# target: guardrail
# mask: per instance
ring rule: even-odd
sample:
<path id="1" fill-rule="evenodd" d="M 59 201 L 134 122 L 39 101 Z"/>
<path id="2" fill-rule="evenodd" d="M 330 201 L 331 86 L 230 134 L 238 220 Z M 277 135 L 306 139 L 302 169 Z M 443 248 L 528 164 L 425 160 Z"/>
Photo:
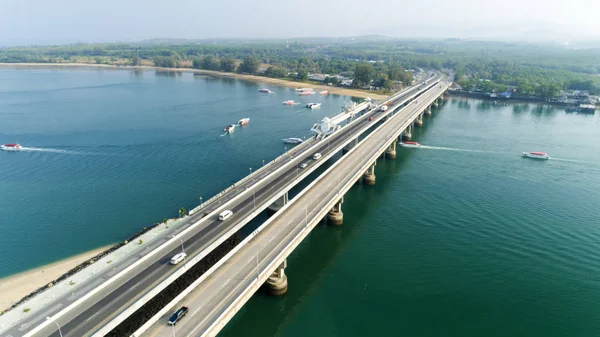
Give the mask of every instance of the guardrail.
<path id="1" fill-rule="evenodd" d="M 262 225 L 233 249 L 202 275 L 199 279 L 194 282 L 179 295 L 149 320 L 133 334 L 130 336 L 139 336 L 144 332 L 161 317 L 199 284 L 208 277 L 219 267 L 224 263 L 236 252 L 240 249 L 250 240 L 264 229 L 273 220 L 269 219 Z M 322 162 L 323 162 L 345 147 L 348 143 L 355 138 L 353 137 L 342 143 L 336 148 L 323 157 Z M 287 186 L 293 186 L 310 174 L 318 167 L 312 167 L 311 170 L 307 171 Z M 393 109 L 389 109 L 386 114 L 379 114 L 376 120 L 381 120 L 398 107 L 394 107 Z M 414 98 L 417 95 L 412 95 L 396 105 L 399 106 Z M 271 200 L 275 201 L 283 194 L 289 190 L 284 190 L 274 196 Z M 367 117 L 367 113 L 352 121 L 352 123 L 357 122 Z M 356 131 L 361 134 L 372 125 L 366 125 L 363 129 Z M 304 193 L 304 191 L 315 183 L 313 181 L 308 187 L 297 195 L 295 199 Z M 416 88 L 413 87 L 395 96 L 396 98 L 407 91 L 411 91 Z M 338 161 L 324 172 L 328 172 L 340 162 Z M 262 209 L 266 208 L 272 203 L 267 201 Z M 283 209 L 287 208 L 288 203 L 281 208 Z M 255 211 L 249 217 L 253 219 Z M 379 108 L 378 106 L 370 111 L 371 112 Z M 335 134 L 330 137 L 337 137 Z M 296 161 L 291 161 L 289 164 Z M 278 213 L 281 214 L 281 209 Z M 272 219 L 276 217 L 275 215 Z"/>
<path id="2" fill-rule="evenodd" d="M 386 143 L 381 147 L 376 147 L 371 151 L 369 156 L 350 178 L 346 178 L 342 186 L 338 186 L 343 182 L 338 183 L 315 209 L 319 211 L 311 211 L 311 220 L 281 252 L 273 259 L 271 263 L 259 271 L 257 278 L 235 299 L 209 327 L 202 336 L 216 336 L 217 334 L 262 285 L 271 275 L 273 270 L 280 266 L 283 262 L 321 220 L 338 201 L 354 184 L 372 164 L 379 156 L 381 151 L 390 145 Z M 280 214 L 289 207 L 317 183 L 319 182 L 340 164 L 345 163 L 343 159 L 334 164 L 306 188 L 298 194 L 296 198 L 286 205 L 280 210 Z M 369 139 L 377 134 L 377 130 L 387 126 L 388 123 L 393 121 L 393 118 L 380 125 L 375 131 L 364 138 L 360 144 L 363 144 Z M 394 141 L 398 137 L 407 125 L 396 129 L 395 136 L 388 138 Z M 408 118 L 408 124 L 412 123 L 414 119 L 421 112 L 419 110 Z M 348 153 L 345 159 L 349 160 L 349 155 L 360 148 L 359 145 L 352 148 Z M 277 218 L 273 217 L 262 226 L 266 226 Z M 427 106 L 431 103 L 421 105 Z M 317 213 L 313 216 L 312 217 L 312 213 Z"/>
<path id="3" fill-rule="evenodd" d="M 206 217 L 198 220 L 180 233 L 168 240 L 160 246 L 127 267 L 91 291 L 62 310 L 27 333 L 23 337 L 31 337 L 52 323 L 52 321 L 59 319 L 66 314 L 82 304 L 100 291 L 112 285 L 128 273 L 144 263 L 149 263 L 149 259 L 155 256 L 159 253 L 166 253 L 166 249 L 172 249 L 179 244 L 179 240 L 186 235 L 194 235 L 197 233 L 189 234 L 202 222 L 206 219 Z M 245 223 L 241 225 L 237 225 L 216 240 L 205 249 L 193 258 L 187 261 L 185 265 L 180 268 L 166 280 L 162 282 L 143 296 L 145 302 L 161 291 L 176 278 L 170 279 L 176 275 L 180 276 L 220 244 L 240 229 Z M 93 336 L 102 336 L 107 333 L 119 324 L 141 306 L 141 299 L 126 309 L 109 323 L 96 332 Z M 206 206 L 204 202 L 200 209 L 205 207 L 221 196 L 235 187 L 253 177 L 257 174 L 267 169 L 267 164 L 260 170 L 258 170 L 247 176 L 208 201 Z M 210 213 L 216 213 L 248 193 L 252 190 L 248 188 Z M 295 152 L 304 147 L 313 146 L 316 141 L 307 141 L 294 148 Z M 322 161 L 323 162 L 348 144 L 343 142 L 335 151 L 331 151 Z M 271 173 L 289 168 L 289 165 L 298 161 L 296 158 Z M 279 198 L 281 194 L 286 193 L 286 191 L 269 200 L 269 202 L 263 204 L 262 210 Z M 300 180 L 314 171 L 317 167 L 311 169 L 306 171 Z M 281 160 L 284 156 L 283 155 L 274 159 L 270 164 Z M 364 115 L 352 121 L 353 123 L 365 118 L 367 114 Z M 388 114 L 379 114 L 377 120 L 384 118 Z M 359 135 L 369 127 L 368 124 L 366 127 L 358 131 Z M 419 87 L 410 87 L 406 92 L 415 90 Z M 405 102 L 413 98 L 414 94 L 402 102 Z M 126 280 L 120 284 L 114 286 L 113 290 L 123 284 Z M 401 92 L 395 96 L 396 98 L 405 92 Z M 328 136 L 329 140 L 337 135 Z M 379 108 L 379 105 L 374 109 L 370 110 L 370 112 Z M 388 113 L 389 113 L 394 110 L 389 108 Z M 198 211 L 198 207 L 193 210 Z M 291 154 L 288 150 L 287 154 Z"/>

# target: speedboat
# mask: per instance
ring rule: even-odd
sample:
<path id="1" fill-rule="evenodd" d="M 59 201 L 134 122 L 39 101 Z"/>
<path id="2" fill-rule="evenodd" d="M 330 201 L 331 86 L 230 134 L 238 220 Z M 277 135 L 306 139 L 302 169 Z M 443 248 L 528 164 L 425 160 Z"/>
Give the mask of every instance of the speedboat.
<path id="1" fill-rule="evenodd" d="M 420 148 L 421 146 L 422 145 L 417 142 L 409 141 L 405 141 L 407 142 L 402 142 L 401 141 L 400 146 L 408 148 Z"/>
<path id="2" fill-rule="evenodd" d="M 240 119 L 238 123 L 239 125 L 244 126 L 248 124 L 250 120 L 249 118 L 242 118 L 244 119 Z"/>
<path id="3" fill-rule="evenodd" d="M 281 140 L 284 141 L 282 142 L 289 144 L 299 144 L 303 142 L 304 141 L 300 138 L 286 138 Z"/>
<path id="4" fill-rule="evenodd" d="M 227 126 L 224 129 L 224 131 L 228 133 L 232 133 L 235 129 L 236 125 L 235 124 L 231 124 Z"/>
<path id="5" fill-rule="evenodd" d="M 300 92 L 311 92 L 314 90 L 311 88 L 298 88 L 296 89 L 295 90 L 295 91 Z"/>
<path id="6" fill-rule="evenodd" d="M 258 92 L 265 93 L 272 93 L 272 91 L 270 89 L 262 88 L 258 90 L 260 91 Z"/>
<path id="7" fill-rule="evenodd" d="M 309 96 L 314 94 L 314 92 L 312 91 L 302 91 L 297 93 L 299 94 L 297 95 L 304 96 Z"/>
<path id="8" fill-rule="evenodd" d="M 545 160 L 549 159 L 549 156 L 544 152 L 524 152 L 522 153 L 523 157 L 524 157 L 536 159 L 541 159 Z"/>
<path id="9" fill-rule="evenodd" d="M 305 107 L 311 109 L 320 108 L 321 104 L 322 103 L 308 103 Z"/>
<path id="10" fill-rule="evenodd" d="M 284 101 L 283 104 L 284 105 L 295 105 L 296 103 L 295 101 L 291 100 L 286 100 L 288 101 Z"/>
<path id="11" fill-rule="evenodd" d="M 0 145 L 0 149 L 4 151 L 20 151 L 22 150 L 22 146 L 18 144 L 3 144 L 5 145 Z"/>
<path id="12" fill-rule="evenodd" d="M 328 91 L 326 90 L 324 90 L 320 92 L 320 95 L 328 95 Z"/>

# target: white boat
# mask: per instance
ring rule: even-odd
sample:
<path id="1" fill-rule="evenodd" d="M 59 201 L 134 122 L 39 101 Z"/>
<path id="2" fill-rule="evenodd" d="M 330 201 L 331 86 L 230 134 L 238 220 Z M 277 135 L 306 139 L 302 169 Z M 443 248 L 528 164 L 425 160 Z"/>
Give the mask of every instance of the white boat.
<path id="1" fill-rule="evenodd" d="M 302 91 L 297 93 L 299 94 L 297 95 L 304 96 L 309 96 L 314 94 L 314 92 L 312 91 Z"/>
<path id="2" fill-rule="evenodd" d="M 306 106 L 306 108 L 314 109 L 316 108 L 320 108 L 321 104 L 322 103 L 308 103 Z"/>
<path id="3" fill-rule="evenodd" d="M 324 90 L 320 92 L 320 95 L 328 95 L 328 91 L 326 90 Z"/>
<path id="4" fill-rule="evenodd" d="M 269 89 L 263 88 L 262 88 L 258 90 L 260 91 L 258 92 L 263 93 L 272 93 L 274 92 Z"/>
<path id="5" fill-rule="evenodd" d="M 421 146 L 422 145 L 417 142 L 409 141 L 405 141 L 407 142 L 402 142 L 401 141 L 400 146 L 408 148 L 420 148 Z"/>
<path id="6" fill-rule="evenodd" d="M 244 119 L 240 119 L 238 123 L 239 125 L 243 126 L 249 124 L 250 119 L 248 118 L 242 118 Z"/>
<path id="7" fill-rule="evenodd" d="M 303 142 L 304 141 L 300 138 L 286 138 L 281 140 L 284 141 L 282 142 L 289 144 L 299 144 Z"/>
<path id="8" fill-rule="evenodd" d="M 5 145 L 0 145 L 0 149 L 4 151 L 20 151 L 22 150 L 22 146 L 18 144 L 3 144 Z"/>
<path id="9" fill-rule="evenodd" d="M 298 104 L 295 101 L 291 100 L 286 100 L 288 101 L 284 101 L 283 104 L 284 105 L 293 105 Z"/>
<path id="10" fill-rule="evenodd" d="M 524 152 L 522 153 L 523 157 L 524 157 L 536 159 L 541 159 L 545 160 L 549 159 L 549 156 L 544 152 Z"/>
<path id="11" fill-rule="evenodd" d="M 236 125 L 234 124 L 233 124 L 226 126 L 224 129 L 224 131 L 228 133 L 232 133 L 235 129 Z"/>
<path id="12" fill-rule="evenodd" d="M 295 90 L 295 91 L 300 92 L 312 92 L 313 90 L 313 88 L 298 88 L 296 89 Z"/>

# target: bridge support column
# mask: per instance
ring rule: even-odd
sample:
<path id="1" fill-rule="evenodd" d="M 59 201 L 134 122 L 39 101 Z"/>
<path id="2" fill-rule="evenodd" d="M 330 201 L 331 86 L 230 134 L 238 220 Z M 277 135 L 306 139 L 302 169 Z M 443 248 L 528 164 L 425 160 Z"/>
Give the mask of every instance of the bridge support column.
<path id="1" fill-rule="evenodd" d="M 327 217 L 328 219 L 328 224 L 330 224 L 334 226 L 338 226 L 342 224 L 343 222 L 343 214 L 342 210 L 343 196 L 333 207 L 328 213 Z"/>
<path id="2" fill-rule="evenodd" d="M 423 113 L 419 114 L 415 120 L 415 126 L 420 127 L 424 126 L 423 125 Z"/>
<path id="3" fill-rule="evenodd" d="M 426 116 L 430 116 L 432 115 L 431 106 L 429 106 L 425 109 L 424 113 Z"/>
<path id="4" fill-rule="evenodd" d="M 409 125 L 403 133 L 402 136 L 402 138 L 406 140 L 410 140 L 412 137 L 412 125 L 413 124 Z"/>
<path id="5" fill-rule="evenodd" d="M 395 159 L 396 157 L 396 146 L 397 142 L 395 141 L 390 144 L 390 146 L 385 150 L 385 154 L 386 158 Z"/>
<path id="6" fill-rule="evenodd" d="M 287 260 L 283 260 L 285 261 L 279 266 L 277 268 L 273 273 L 267 280 L 265 284 L 267 291 L 270 295 L 277 296 L 282 295 L 286 293 L 288 288 L 287 277 L 285 274 L 284 270 L 287 266 Z"/>
<path id="7" fill-rule="evenodd" d="M 372 166 L 370 166 L 364 174 L 363 176 L 363 180 L 364 184 L 369 185 L 374 185 L 376 180 L 375 171 L 374 172 L 376 163 L 375 161 Z"/>
<path id="8" fill-rule="evenodd" d="M 282 208 L 288 201 L 288 194 L 287 192 L 283 195 L 277 200 L 267 208 L 267 212 L 270 216 L 274 214 Z"/>

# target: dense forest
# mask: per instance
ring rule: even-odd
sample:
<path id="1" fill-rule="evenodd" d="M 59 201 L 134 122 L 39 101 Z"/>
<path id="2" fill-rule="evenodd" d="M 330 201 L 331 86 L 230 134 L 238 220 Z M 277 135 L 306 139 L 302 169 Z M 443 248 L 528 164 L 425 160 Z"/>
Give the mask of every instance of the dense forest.
<path id="1" fill-rule="evenodd" d="M 579 49 L 560 45 L 539 45 L 520 43 L 488 42 L 452 39 L 442 40 L 408 40 L 380 37 L 334 38 L 282 40 L 210 40 L 198 41 L 176 40 L 156 40 L 133 44 L 79 44 L 59 46 L 41 46 L 0 48 L 0 62 L 71 62 L 100 63 L 120 65 L 151 65 L 163 67 L 189 67 L 212 70 L 256 74 L 263 64 L 268 66 L 260 75 L 306 81 L 308 74 L 317 73 L 354 77 L 353 87 L 369 85 L 390 89 L 395 81 L 409 83 L 412 79 L 411 74 L 403 70 L 418 68 L 451 69 L 456 73 L 455 79 L 465 90 L 476 89 L 486 92 L 495 91 L 514 90 L 521 94 L 548 97 L 555 96 L 560 90 L 573 89 L 587 90 L 595 94 L 600 94 L 600 48 Z M 326 82 L 337 85 L 338 77 L 326 77 Z"/>

